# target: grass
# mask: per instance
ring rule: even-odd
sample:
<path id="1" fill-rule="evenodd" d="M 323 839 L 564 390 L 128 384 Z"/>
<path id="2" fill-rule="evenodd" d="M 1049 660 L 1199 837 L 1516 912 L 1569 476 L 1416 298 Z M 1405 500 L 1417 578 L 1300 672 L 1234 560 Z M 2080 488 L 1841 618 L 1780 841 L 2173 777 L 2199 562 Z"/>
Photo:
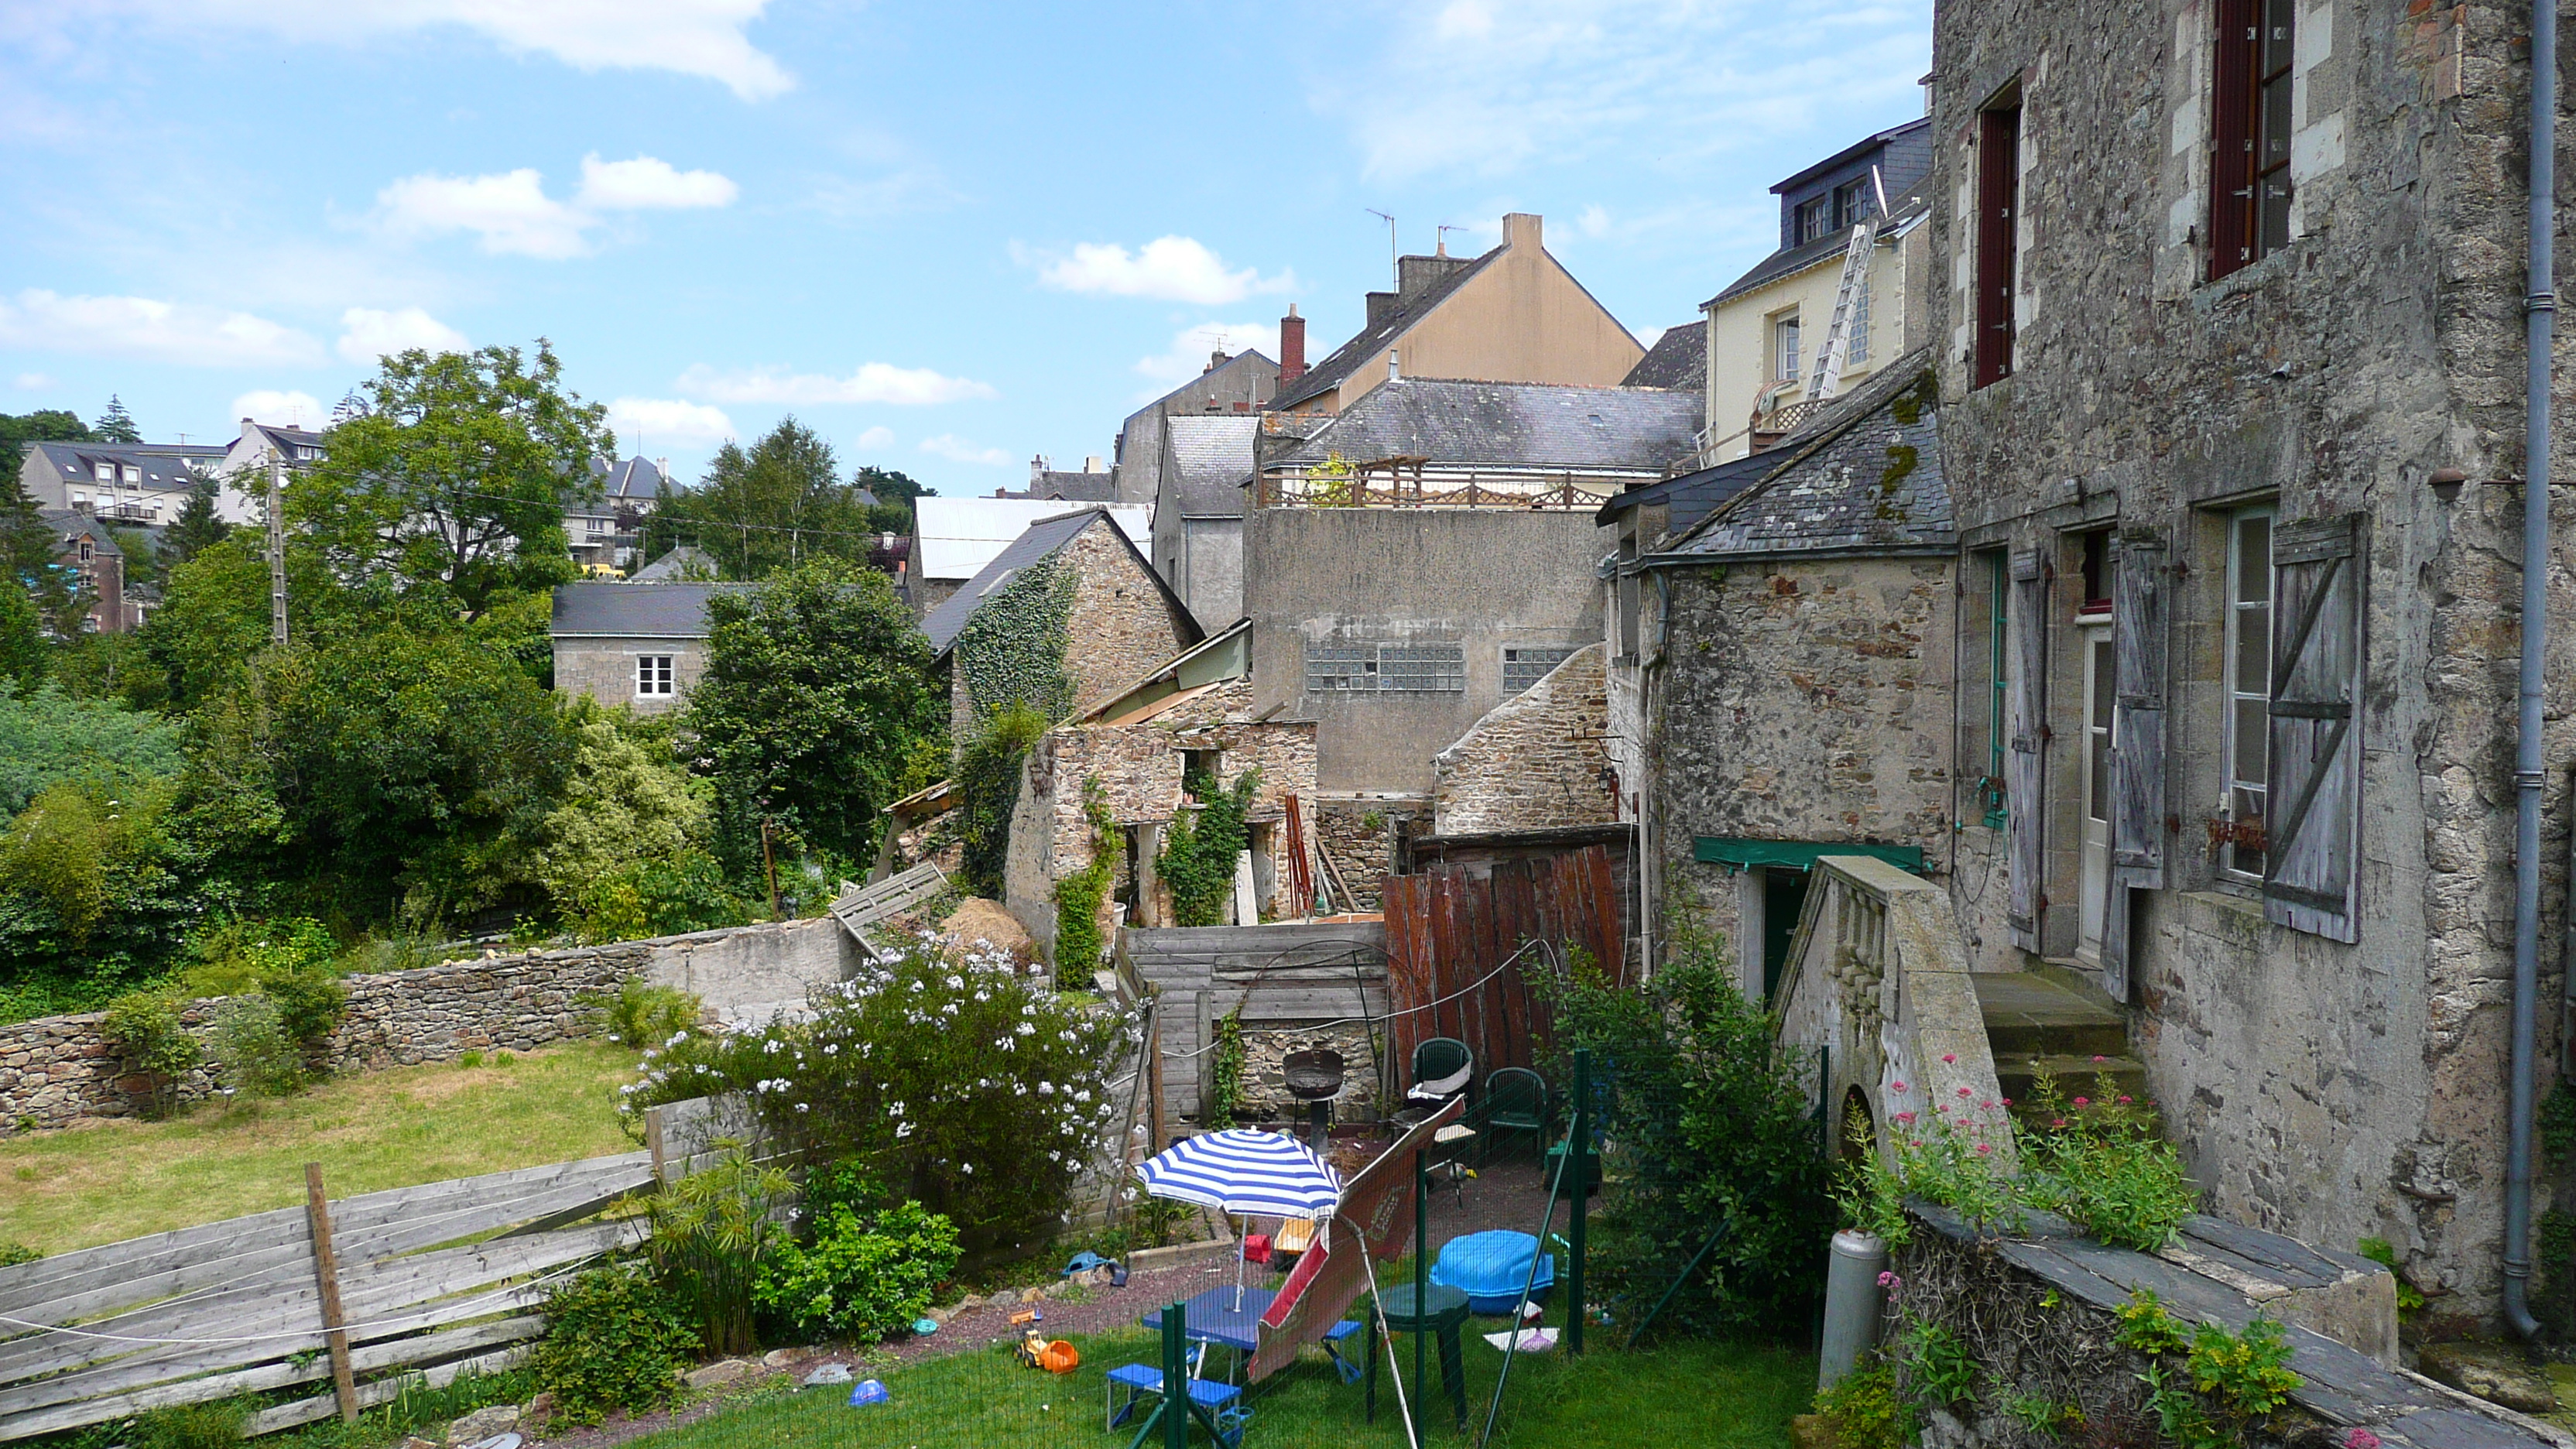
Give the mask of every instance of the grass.
<path id="1" fill-rule="evenodd" d="M 1136 1434 L 1143 1412 L 1116 1431 L 1103 1429 L 1104 1374 L 1119 1365 L 1156 1359 L 1157 1336 L 1137 1329 L 1069 1337 L 1082 1356 L 1076 1371 L 1059 1377 L 1019 1366 L 1008 1343 L 971 1349 L 896 1370 L 858 1369 L 883 1380 L 891 1397 L 883 1404 L 852 1409 L 845 1387 L 746 1401 L 698 1422 L 632 1442 L 628 1449 L 971 1449 L 1122 1449 Z M 1585 1356 L 1538 1355 L 1518 1357 L 1491 1444 L 1501 1449 L 1594 1449 L 1602 1445 L 1690 1446 L 1694 1449 L 1778 1449 L 1788 1443 L 1788 1419 L 1808 1409 L 1815 1385 L 1815 1359 L 1802 1350 L 1700 1341 L 1621 1353 L 1616 1329 L 1599 1331 Z M 1391 1384 L 1381 1369 L 1375 1422 L 1364 1419 L 1362 1387 L 1343 1384 L 1318 1350 L 1311 1349 L 1249 1394 L 1254 1418 L 1244 1438 L 1245 1449 L 1346 1449 L 1406 1442 Z M 1464 1341 L 1470 1432 L 1458 1435 L 1448 1397 L 1439 1392 L 1436 1343 L 1429 1355 L 1434 1389 L 1427 1444 L 1471 1445 L 1487 1409 L 1503 1357 L 1478 1336 L 1502 1328 L 1501 1320 L 1472 1320 Z M 1399 1337 L 1397 1352 L 1409 1375 L 1412 1340 Z M 1189 1442 L 1204 1446 L 1205 1434 L 1193 1429 Z"/>
<path id="2" fill-rule="evenodd" d="M 490 1054 L 477 1065 L 435 1065 L 347 1075 L 286 1099 L 207 1106 L 162 1122 L 114 1121 L 54 1132 L 24 1134 L 0 1143 L 0 1242 L 16 1241 L 53 1253 L 302 1203 L 304 1163 L 319 1162 L 333 1197 L 635 1149 L 617 1125 L 614 1089 L 633 1078 L 633 1054 L 601 1042 L 573 1042 L 525 1054 Z"/>

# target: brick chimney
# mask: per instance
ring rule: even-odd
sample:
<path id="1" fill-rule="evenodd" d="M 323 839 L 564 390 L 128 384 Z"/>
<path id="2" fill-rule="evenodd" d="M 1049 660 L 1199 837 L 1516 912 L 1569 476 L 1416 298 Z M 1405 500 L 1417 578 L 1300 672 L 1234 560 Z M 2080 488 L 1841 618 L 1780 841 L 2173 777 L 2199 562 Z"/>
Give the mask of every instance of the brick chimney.
<path id="1" fill-rule="evenodd" d="M 1283 387 L 1301 377 L 1306 369 L 1305 350 L 1306 320 L 1298 315 L 1295 304 L 1291 303 L 1279 326 L 1279 384 Z"/>

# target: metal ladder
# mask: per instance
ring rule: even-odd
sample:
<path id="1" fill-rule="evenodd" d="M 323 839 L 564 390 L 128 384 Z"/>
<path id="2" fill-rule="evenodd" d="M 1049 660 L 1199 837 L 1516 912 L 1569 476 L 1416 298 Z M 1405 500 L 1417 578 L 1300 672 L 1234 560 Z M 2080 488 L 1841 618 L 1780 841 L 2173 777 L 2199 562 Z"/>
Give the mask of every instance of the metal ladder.
<path id="1" fill-rule="evenodd" d="M 1843 365 L 1848 349 L 1848 336 L 1859 293 L 1867 284 L 1867 269 L 1875 244 L 1880 215 L 1874 213 L 1868 220 L 1853 227 L 1825 337 L 1814 358 L 1807 401 L 1821 401 L 1833 397 L 1838 389 Z"/>

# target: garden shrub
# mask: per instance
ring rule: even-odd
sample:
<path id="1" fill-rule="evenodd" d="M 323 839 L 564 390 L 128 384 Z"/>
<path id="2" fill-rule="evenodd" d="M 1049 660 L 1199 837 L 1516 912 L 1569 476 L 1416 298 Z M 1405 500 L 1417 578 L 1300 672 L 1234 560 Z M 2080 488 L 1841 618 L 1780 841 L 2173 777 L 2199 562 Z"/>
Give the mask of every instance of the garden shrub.
<path id="1" fill-rule="evenodd" d="M 175 1102 L 176 1079 L 198 1066 L 203 1060 L 202 1046 L 184 1026 L 181 1014 L 183 1000 L 167 990 L 139 990 L 115 998 L 104 1014 L 100 1029 L 134 1067 L 153 1081 L 148 1108 L 156 1115 L 165 1114 Z"/>
<path id="2" fill-rule="evenodd" d="M 1062 989 L 1092 990 L 1091 973 L 1098 969 L 1108 947 L 1101 919 L 1103 902 L 1116 869 L 1119 829 L 1106 804 L 1104 791 L 1097 774 L 1085 778 L 1081 790 L 1083 812 L 1091 831 L 1089 861 L 1082 870 L 1059 880 L 1052 895 L 1058 908 L 1054 947 L 1058 983 Z"/>
<path id="3" fill-rule="evenodd" d="M 669 1049 L 648 1052 L 644 1077 L 626 1097 L 630 1114 L 653 1104 L 730 1091 L 744 1092 L 771 1131 L 803 1141 L 823 1160 L 855 1161 L 885 1184 L 891 1199 L 915 1201 L 953 1221 L 969 1253 L 1052 1235 L 1065 1212 L 1076 1176 L 1112 1109 L 1104 1084 L 1112 1049 L 1134 1025 L 1113 1012 L 1076 1006 L 1048 990 L 1043 966 L 1023 974 L 1006 954 L 920 936 L 900 944 L 892 961 L 811 997 L 812 1018 L 717 1036 L 693 1032 Z"/>
<path id="4" fill-rule="evenodd" d="M 1234 1126 L 1245 1099 L 1243 1082 L 1246 1054 L 1239 1008 L 1216 1019 L 1211 1025 L 1212 1040 L 1208 1057 L 1208 1091 L 1210 1124 L 1219 1129 Z"/>
<path id="5" fill-rule="evenodd" d="M 578 913 L 572 928 L 577 938 L 588 945 L 683 934 L 745 924 L 753 918 L 752 906 L 731 890 L 721 864 L 705 852 L 689 849 L 670 857 L 632 861 L 590 880 L 570 897 Z"/>
<path id="6" fill-rule="evenodd" d="M 639 1049 L 658 1046 L 697 1026 L 703 1006 L 702 998 L 681 989 L 633 978 L 622 982 L 614 992 L 586 993 L 579 1002 L 602 1013 L 602 1037 L 613 1043 Z"/>
<path id="7" fill-rule="evenodd" d="M 278 1004 L 263 992 L 255 992 L 223 999 L 216 1007 L 211 1043 L 227 1089 L 256 1097 L 290 1096 L 305 1083 L 304 1064 L 296 1043 L 286 1029 Z"/>
<path id="8" fill-rule="evenodd" d="M 1223 925 L 1240 858 L 1250 838 L 1245 820 L 1258 789 L 1261 773 L 1257 767 L 1243 771 L 1230 791 L 1222 788 L 1208 772 L 1194 771 L 1185 777 L 1185 787 L 1202 808 L 1178 813 L 1168 827 L 1156 862 L 1159 875 L 1172 891 L 1175 924 L 1186 927 Z"/>
<path id="9" fill-rule="evenodd" d="M 1656 1328 L 1698 1332 L 1804 1331 L 1808 1309 L 1822 1281 L 1817 1225 L 1829 1216 L 1826 1170 L 1802 1088 L 1775 1055 L 1769 1017 L 1743 996 L 1716 945 L 1703 942 L 1645 984 L 1622 987 L 1581 955 L 1551 988 L 1559 1050 L 1552 1062 L 1551 1080 L 1570 1086 L 1567 1051 L 1589 1046 L 1595 1065 L 1595 1117 L 1606 1140 L 1602 1225 L 1592 1241 L 1597 1278 L 1639 1318 L 1675 1281 L 1721 1224 L 1726 1231 L 1657 1321 Z"/>
<path id="10" fill-rule="evenodd" d="M 716 1164 L 690 1173 L 647 1200 L 653 1231 L 645 1246 L 656 1280 L 693 1323 L 706 1349 L 723 1354 L 738 1354 L 754 1348 L 754 1290 L 763 1260 L 788 1240 L 780 1211 L 793 1188 L 786 1172 L 754 1163 L 741 1145 L 726 1143 Z"/>
<path id="11" fill-rule="evenodd" d="M 13 1266 L 36 1261 L 47 1255 L 40 1250 L 23 1242 L 7 1241 L 0 1243 L 0 1267 Z"/>
<path id="12" fill-rule="evenodd" d="M 787 1321 L 800 1335 L 864 1344 L 901 1334 L 931 1306 L 938 1288 L 956 1268 L 960 1253 L 957 1231 L 948 1219 L 909 1202 L 868 1215 L 838 1203 L 816 1217 L 811 1245 L 784 1244 L 763 1262 L 754 1294 L 759 1306 Z"/>
<path id="13" fill-rule="evenodd" d="M 2152 1253 L 2168 1245 L 2199 1206 L 2198 1193 L 2186 1176 L 2177 1150 L 2159 1135 L 2151 1107 L 2132 1102 L 2105 1073 L 2098 1077 L 2092 1093 L 2069 1098 L 2053 1076 L 2042 1070 L 2032 1093 L 2036 1125 L 2024 1137 L 2029 1192 L 2034 1204 L 2056 1212 L 2104 1243 Z"/>
<path id="14" fill-rule="evenodd" d="M 1915 1406 L 1900 1394 L 1894 1364 L 1878 1358 L 1854 1369 L 1815 1397 L 1815 1410 L 1831 1424 L 1835 1449 L 1903 1449 L 1913 1442 L 1917 1431 Z"/>
<path id="15" fill-rule="evenodd" d="M 554 1395 L 556 1416 L 571 1424 L 597 1424 L 613 1409 L 639 1414 L 662 1406 L 673 1394 L 676 1374 L 699 1348 L 699 1340 L 675 1300 L 650 1277 L 614 1266 L 579 1274 L 551 1292 L 544 1305 L 547 1333 L 535 1352 L 537 1382 Z"/>
<path id="16" fill-rule="evenodd" d="M 205 1403 L 157 1408 L 136 1417 L 126 1443 L 130 1449 L 229 1449 L 242 1441 L 249 1406 L 239 1398 Z"/>

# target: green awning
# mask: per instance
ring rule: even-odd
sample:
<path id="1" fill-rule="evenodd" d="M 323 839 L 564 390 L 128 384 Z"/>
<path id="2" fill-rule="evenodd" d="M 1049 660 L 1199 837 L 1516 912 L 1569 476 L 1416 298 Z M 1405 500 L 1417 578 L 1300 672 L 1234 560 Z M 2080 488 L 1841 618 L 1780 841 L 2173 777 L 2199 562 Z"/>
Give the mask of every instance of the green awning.
<path id="1" fill-rule="evenodd" d="M 1694 839 L 1694 859 L 1701 863 L 1721 865 L 1733 870 L 1767 867 L 1812 871 L 1818 858 L 1831 855 L 1856 855 L 1876 858 L 1918 875 L 1924 873 L 1924 852 L 1920 846 L 1880 844 L 1701 837 Z"/>

